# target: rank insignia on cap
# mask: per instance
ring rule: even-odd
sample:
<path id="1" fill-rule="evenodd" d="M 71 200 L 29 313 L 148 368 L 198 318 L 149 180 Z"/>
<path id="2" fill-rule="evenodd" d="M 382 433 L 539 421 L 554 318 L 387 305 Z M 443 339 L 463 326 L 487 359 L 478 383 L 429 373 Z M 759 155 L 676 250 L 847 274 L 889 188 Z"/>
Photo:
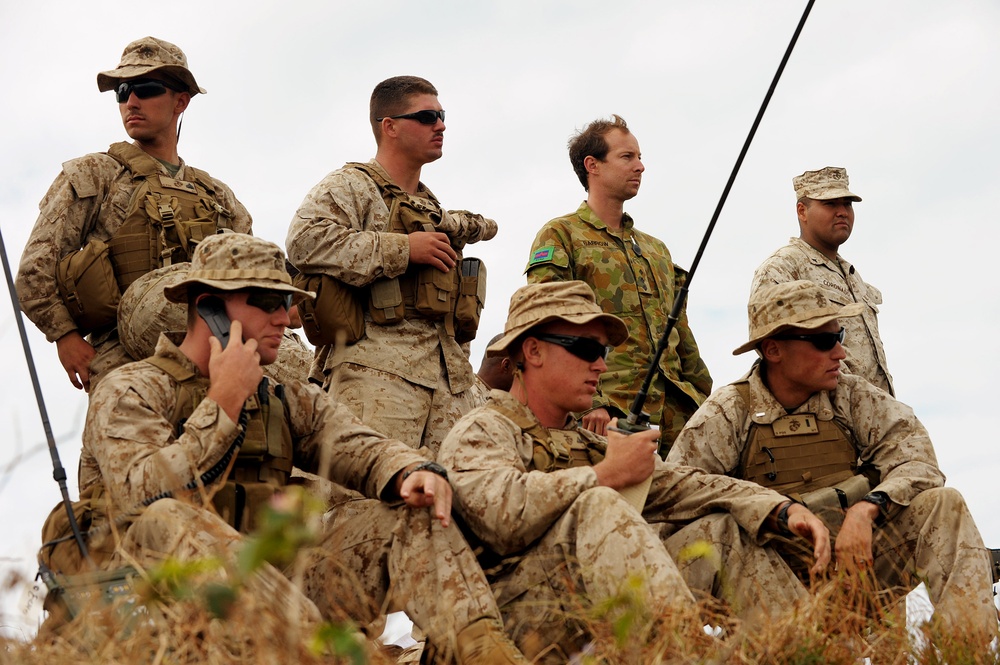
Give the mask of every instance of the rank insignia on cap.
<path id="1" fill-rule="evenodd" d="M 530 260 L 529 265 L 534 265 L 551 259 L 554 253 L 555 245 L 551 245 L 542 248 L 534 252 Z"/>

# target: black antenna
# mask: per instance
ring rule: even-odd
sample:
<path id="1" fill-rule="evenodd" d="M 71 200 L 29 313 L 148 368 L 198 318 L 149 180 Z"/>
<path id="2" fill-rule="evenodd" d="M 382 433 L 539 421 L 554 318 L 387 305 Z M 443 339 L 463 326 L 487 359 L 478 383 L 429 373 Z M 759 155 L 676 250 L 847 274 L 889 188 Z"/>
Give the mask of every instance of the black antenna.
<path id="1" fill-rule="evenodd" d="M 82 556 L 93 566 L 92 561 L 75 517 L 67 486 L 67 474 L 61 463 L 47 413 L 25 328 L 2 234 L 0 232 L 0 252 L 15 319 L 20 335 L 22 345 L 40 413 L 53 467 L 53 476 L 59 486 L 65 508 L 69 518 L 69 523 Z"/>
<path id="2" fill-rule="evenodd" d="M 634 400 L 625 424 L 619 421 L 619 428 L 626 431 L 640 431 L 646 429 L 645 419 L 642 409 L 661 357 L 669 341 L 669 337 L 678 320 L 684 305 L 690 285 L 723 207 L 775 89 L 815 1 L 809 0 L 767 92 L 710 221 L 684 283 L 678 292 L 667 320 L 666 328 L 658 343 L 657 348 L 642 385 Z"/>

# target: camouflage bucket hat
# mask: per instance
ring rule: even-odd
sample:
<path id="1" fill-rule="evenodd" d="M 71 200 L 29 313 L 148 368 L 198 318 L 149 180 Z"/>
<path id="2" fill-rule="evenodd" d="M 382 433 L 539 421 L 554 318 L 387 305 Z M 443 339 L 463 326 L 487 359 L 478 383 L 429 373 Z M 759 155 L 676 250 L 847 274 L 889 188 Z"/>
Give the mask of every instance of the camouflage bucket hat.
<path id="1" fill-rule="evenodd" d="M 849 181 L 846 169 L 838 167 L 826 167 L 816 171 L 808 171 L 792 179 L 797 201 L 804 197 L 816 200 L 828 200 L 842 198 L 848 198 L 856 202 L 862 201 L 861 197 L 849 191 Z"/>
<path id="2" fill-rule="evenodd" d="M 193 75 L 188 68 L 186 57 L 179 47 L 168 42 L 151 37 L 145 37 L 130 43 L 124 50 L 119 65 L 113 70 L 101 72 L 97 75 L 97 84 L 101 92 L 115 89 L 121 81 L 143 77 L 155 72 L 162 74 L 184 85 L 187 91 L 193 96 L 199 93 L 205 94 L 206 90 L 198 86 Z"/>
<path id="3" fill-rule="evenodd" d="M 285 268 L 285 258 L 281 249 L 273 243 L 247 234 L 224 233 L 211 236 L 197 245 L 186 279 L 164 289 L 165 296 L 170 302 L 187 303 L 187 287 L 192 284 L 202 284 L 219 291 L 232 291 L 248 288 L 260 288 L 294 294 L 293 302 L 297 303 L 307 298 L 314 298 L 316 294 L 294 287 Z"/>
<path id="4" fill-rule="evenodd" d="M 191 263 L 179 263 L 154 270 L 136 279 L 123 294 L 118 307 L 118 329 L 121 341 L 132 358 L 142 359 L 153 355 L 160 333 L 170 331 L 182 331 L 186 328 L 187 305 L 167 301 L 164 290 L 186 279 Z"/>
<path id="5" fill-rule="evenodd" d="M 840 306 L 830 302 L 817 285 L 810 281 L 798 280 L 778 284 L 759 289 L 752 297 L 748 305 L 749 325 L 749 341 L 734 350 L 732 355 L 739 355 L 754 348 L 763 340 L 790 328 L 815 329 L 835 319 L 860 315 L 865 305 L 858 303 Z"/>
<path id="6" fill-rule="evenodd" d="M 487 356 L 504 355 L 508 346 L 529 329 L 554 321 L 564 321 L 575 324 L 584 324 L 597 320 L 604 324 L 611 345 L 617 346 L 628 338 L 628 331 L 623 321 L 615 316 L 604 312 L 596 302 L 593 291 L 585 282 L 576 280 L 533 284 L 521 287 L 512 295 L 503 337 L 487 348 Z"/>

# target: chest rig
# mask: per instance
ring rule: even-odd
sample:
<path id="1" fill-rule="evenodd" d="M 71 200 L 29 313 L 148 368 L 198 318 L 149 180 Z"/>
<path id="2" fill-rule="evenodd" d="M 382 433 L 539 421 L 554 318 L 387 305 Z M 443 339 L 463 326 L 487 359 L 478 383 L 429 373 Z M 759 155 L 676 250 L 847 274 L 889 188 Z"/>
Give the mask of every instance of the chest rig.
<path id="1" fill-rule="evenodd" d="M 213 503 L 217 511 L 231 526 L 244 533 L 254 529 L 257 512 L 279 489 L 287 484 L 293 467 L 293 450 L 283 386 L 275 385 L 273 395 L 268 392 L 268 382 L 265 377 L 254 395 L 247 399 L 244 407 L 247 417 L 245 438 L 223 487 L 213 496 Z M 198 376 L 190 369 L 171 359 L 160 356 L 154 356 L 144 360 L 170 375 L 177 383 L 174 413 L 170 416 L 178 437 L 183 431 L 185 421 L 206 396 L 209 385 L 208 378 Z"/>
<path id="2" fill-rule="evenodd" d="M 109 147 L 108 154 L 129 169 L 137 186 L 131 197 L 123 224 L 107 244 L 120 290 L 124 292 L 133 281 L 154 269 L 180 262 L 190 261 L 197 243 L 224 228 L 231 228 L 231 213 L 216 200 L 215 186 L 208 173 L 188 166 L 185 171 L 192 180 L 181 180 L 165 175 L 156 160 L 132 144 L 120 142 Z"/>
<path id="3" fill-rule="evenodd" d="M 488 407 L 510 419 L 525 433 L 530 434 L 533 444 L 532 461 L 526 465 L 528 471 L 536 470 L 548 473 L 557 470 L 585 466 L 593 466 L 604 459 L 604 452 L 595 445 L 589 445 L 574 432 L 570 431 L 546 428 L 526 414 L 517 412 L 490 400 Z"/>
<path id="4" fill-rule="evenodd" d="M 799 494 L 834 486 L 858 474 L 858 453 L 850 433 L 834 420 L 820 420 L 810 413 L 786 415 L 769 424 L 751 423 L 740 463 L 735 475 L 788 495 Z M 751 403 L 749 385 L 746 381 L 734 384 L 749 409 Z"/>

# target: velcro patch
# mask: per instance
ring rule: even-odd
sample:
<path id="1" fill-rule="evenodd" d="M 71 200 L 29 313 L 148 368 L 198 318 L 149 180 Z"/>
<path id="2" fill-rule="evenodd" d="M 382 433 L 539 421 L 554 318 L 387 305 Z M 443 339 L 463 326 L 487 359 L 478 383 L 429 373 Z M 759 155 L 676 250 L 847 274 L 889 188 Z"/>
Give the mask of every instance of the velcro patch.
<path id="1" fill-rule="evenodd" d="M 814 414 L 792 414 L 781 417 L 772 423 L 774 434 L 778 437 L 818 433 L 818 427 Z"/>
<path id="2" fill-rule="evenodd" d="M 542 262 L 550 261 L 553 257 L 555 250 L 554 244 L 540 248 L 533 253 L 529 262 L 529 267 Z"/>

